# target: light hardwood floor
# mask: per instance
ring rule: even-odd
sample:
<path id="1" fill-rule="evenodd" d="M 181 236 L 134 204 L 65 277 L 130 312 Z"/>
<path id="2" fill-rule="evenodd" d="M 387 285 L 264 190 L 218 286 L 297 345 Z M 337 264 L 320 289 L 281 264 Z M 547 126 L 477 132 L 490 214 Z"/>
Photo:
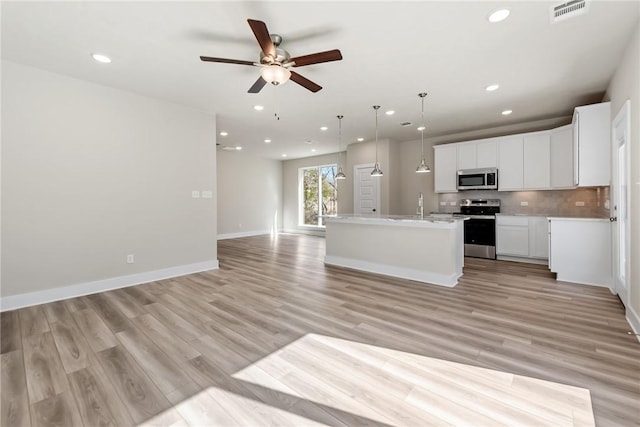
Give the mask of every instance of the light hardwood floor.
<path id="1" fill-rule="evenodd" d="M 481 425 L 583 425 L 628 426 L 640 424 L 640 343 L 629 334 L 621 303 L 607 289 L 556 282 L 545 267 L 498 261 L 467 259 L 461 283 L 451 289 L 323 265 L 324 239 L 310 236 L 280 235 L 275 240 L 266 235 L 218 242 L 221 269 L 3 313 L 1 317 L 1 426 L 55 425 L 60 426 L 196 425 L 377 425 Z"/>

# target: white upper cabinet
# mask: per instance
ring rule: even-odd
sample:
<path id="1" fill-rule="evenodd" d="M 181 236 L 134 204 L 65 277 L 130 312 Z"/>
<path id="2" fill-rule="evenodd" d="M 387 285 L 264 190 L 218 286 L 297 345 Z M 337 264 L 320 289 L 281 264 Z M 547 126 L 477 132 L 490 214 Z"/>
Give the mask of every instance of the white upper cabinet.
<path id="1" fill-rule="evenodd" d="M 550 131 L 538 132 L 525 134 L 523 138 L 523 189 L 548 189 L 550 186 Z"/>
<path id="2" fill-rule="evenodd" d="M 498 187 L 499 191 L 518 191 L 523 189 L 523 138 L 521 134 L 517 136 L 509 137 L 499 139 L 497 144 L 498 158 Z"/>
<path id="3" fill-rule="evenodd" d="M 457 146 L 460 144 L 447 144 L 443 145 L 434 146 L 434 187 L 436 193 L 451 192 L 457 192 Z"/>
<path id="4" fill-rule="evenodd" d="M 611 133 L 610 126 L 611 119 L 610 112 L 610 102 L 604 102 L 575 108 L 573 119 L 574 159 L 574 181 L 579 187 L 592 186 L 610 186 L 610 137 Z"/>
<path id="5" fill-rule="evenodd" d="M 471 141 L 458 144 L 457 159 L 458 157 L 458 169 L 465 169 L 486 168 L 497 167 L 497 144 L 495 139 L 488 139 L 490 140 Z"/>
<path id="6" fill-rule="evenodd" d="M 574 182 L 573 133 L 573 125 L 567 125 L 552 130 L 550 138 L 550 188 L 555 189 L 570 188 L 575 187 L 577 183 Z"/>

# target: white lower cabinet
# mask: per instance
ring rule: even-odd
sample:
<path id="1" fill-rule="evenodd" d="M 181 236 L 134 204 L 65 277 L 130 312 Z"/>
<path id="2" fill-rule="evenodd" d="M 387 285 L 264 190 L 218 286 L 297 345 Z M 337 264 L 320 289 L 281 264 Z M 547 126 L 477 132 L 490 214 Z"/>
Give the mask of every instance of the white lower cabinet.
<path id="1" fill-rule="evenodd" d="M 608 219 L 572 218 L 549 218 L 549 266 L 551 271 L 557 273 L 557 280 L 578 283 L 601 286 L 612 287 L 611 225 Z"/>
<path id="2" fill-rule="evenodd" d="M 542 263 L 548 258 L 548 238 L 547 221 L 546 217 L 518 215 L 498 215 L 496 218 L 496 253 L 499 259 L 510 259 L 523 262 Z"/>

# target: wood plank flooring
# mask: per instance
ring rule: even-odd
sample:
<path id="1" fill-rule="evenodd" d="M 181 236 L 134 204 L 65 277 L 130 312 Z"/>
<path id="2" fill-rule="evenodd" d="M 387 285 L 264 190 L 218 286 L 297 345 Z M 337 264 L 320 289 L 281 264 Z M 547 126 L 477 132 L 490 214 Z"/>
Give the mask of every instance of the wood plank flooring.
<path id="1" fill-rule="evenodd" d="M 284 234 L 276 237 L 261 236 L 217 242 L 221 269 L 18 310 L 1 313 L 1 426 L 266 425 L 401 426 L 454 425 L 565 425 L 640 426 L 640 343 L 629 334 L 622 304 L 607 289 L 557 282 L 544 266 L 467 258 L 461 283 L 451 289 L 323 265 L 324 238 Z"/>

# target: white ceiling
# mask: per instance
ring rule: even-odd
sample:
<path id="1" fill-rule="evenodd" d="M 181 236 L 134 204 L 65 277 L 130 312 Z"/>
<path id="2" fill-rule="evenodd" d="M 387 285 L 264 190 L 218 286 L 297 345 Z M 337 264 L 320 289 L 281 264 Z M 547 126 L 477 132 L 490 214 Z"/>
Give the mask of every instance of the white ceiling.
<path id="1" fill-rule="evenodd" d="M 548 7 L 559 2 L 426 2 L 229 2 L 2 2 L 2 58 L 63 74 L 217 113 L 217 128 L 230 134 L 217 140 L 224 145 L 235 146 L 264 157 L 279 158 L 286 152 L 289 159 L 337 151 L 337 114 L 343 114 L 343 144 L 353 143 L 359 135 L 371 141 L 374 134 L 374 103 L 397 112 L 392 116 L 380 115 L 380 137 L 402 141 L 419 139 L 420 107 L 419 92 L 429 92 L 425 106 L 428 137 L 478 130 L 569 115 L 575 106 L 601 100 L 640 15 L 640 1 L 591 1 L 588 14 L 551 25 Z M 344 60 L 298 68 L 299 73 L 325 87 L 315 95 L 291 81 L 279 87 L 267 86 L 258 94 L 246 93 L 260 73 L 257 67 L 200 62 L 199 55 L 258 61 L 259 48 L 245 19 L 265 20 L 270 32 L 284 36 L 282 47 L 295 56 L 339 48 Z M 491 11 L 506 6 L 512 15 L 503 23 L 491 24 L 485 19 Z M 114 61 L 107 65 L 96 63 L 89 55 L 94 52 L 106 53 Z M 488 93 L 483 89 L 490 83 L 500 83 L 499 91 Z M 266 107 L 261 113 L 252 109 L 257 103 Z M 513 109 L 512 116 L 501 116 L 503 109 Z M 412 127 L 400 127 L 402 121 L 414 122 Z M 323 124 L 330 128 L 325 133 L 319 129 Z M 265 145 L 265 137 L 274 141 Z"/>

